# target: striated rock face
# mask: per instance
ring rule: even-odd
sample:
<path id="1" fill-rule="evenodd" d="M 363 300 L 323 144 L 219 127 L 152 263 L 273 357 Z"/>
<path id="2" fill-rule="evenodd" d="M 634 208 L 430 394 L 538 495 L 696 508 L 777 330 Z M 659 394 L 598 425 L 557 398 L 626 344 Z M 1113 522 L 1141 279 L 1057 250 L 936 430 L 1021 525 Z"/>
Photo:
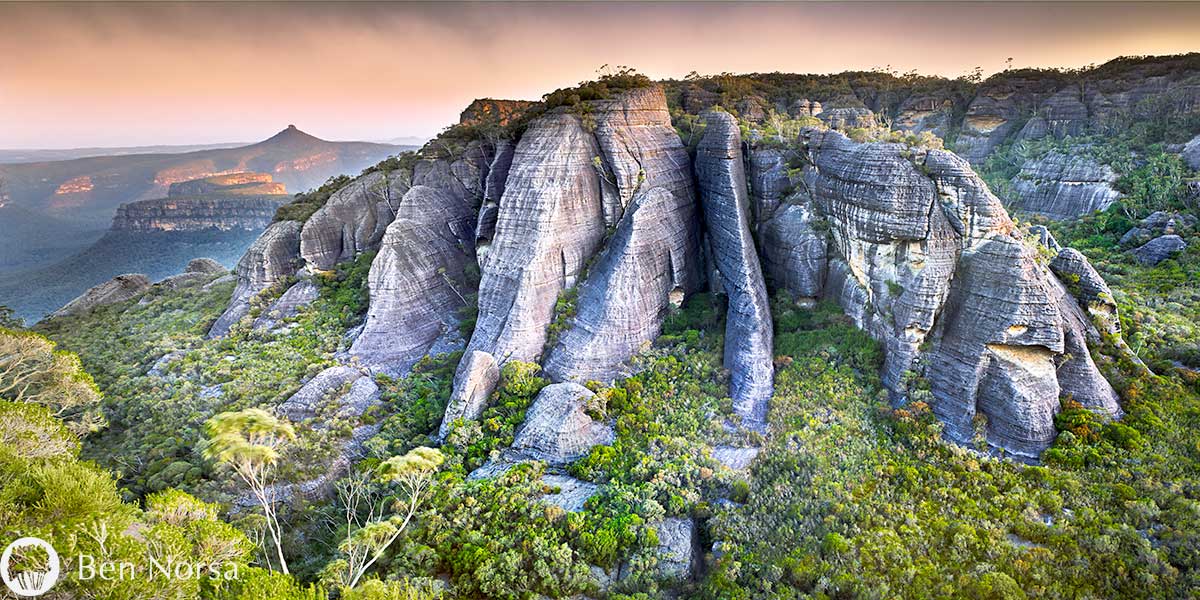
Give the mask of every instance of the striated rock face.
<path id="1" fill-rule="evenodd" d="M 99 307 L 119 303 L 133 298 L 149 289 L 152 284 L 147 276 L 140 274 L 124 274 L 89 289 L 82 294 L 53 313 L 50 317 L 59 317 L 85 313 Z"/>
<path id="2" fill-rule="evenodd" d="M 788 111 L 793 117 L 807 116 L 814 117 L 818 116 L 822 111 L 822 106 L 820 102 L 814 100 L 804 99 L 797 99 L 789 106 Z"/>
<path id="3" fill-rule="evenodd" d="M 1131 251 L 1135 259 L 1140 263 L 1147 266 L 1154 266 L 1187 248 L 1187 244 L 1179 235 L 1167 234 L 1153 239 L 1141 246 Z"/>
<path id="4" fill-rule="evenodd" d="M 479 351 L 467 351 L 457 367 L 451 396 L 438 432 L 438 439 L 443 441 L 450 430 L 450 426 L 458 419 L 473 420 L 478 419 L 486 407 L 489 398 L 499 381 L 500 375 L 499 366 L 491 354 Z"/>
<path id="5" fill-rule="evenodd" d="M 738 126 L 732 115 L 720 112 L 705 113 L 705 133 L 698 146 L 695 167 L 711 251 L 719 280 L 711 283 L 713 288 L 722 291 L 728 298 L 727 326 L 723 361 L 731 373 L 731 394 L 736 412 L 749 423 L 758 425 L 765 421 L 767 403 L 773 391 L 773 333 L 766 289 L 750 229 L 749 199 Z"/>
<path id="6" fill-rule="evenodd" d="M 1060 249 L 1049 265 L 1050 269 L 1091 316 L 1091 321 L 1107 333 L 1115 335 L 1121 332 L 1120 323 L 1117 317 L 1117 307 L 1111 289 L 1083 254 L 1072 248 Z"/>
<path id="7" fill-rule="evenodd" d="M 604 210 L 598 173 L 591 160 L 600 153 L 594 137 L 585 131 L 577 118 L 563 111 L 543 116 L 532 123 L 517 146 L 498 211 L 495 236 L 483 266 L 479 295 L 479 315 L 469 349 L 487 352 L 503 362 L 507 360 L 534 361 L 542 351 L 559 291 L 575 285 L 579 272 L 601 244 L 605 231 Z"/>
<path id="8" fill-rule="evenodd" d="M 333 194 L 325 205 L 316 211 L 303 226 L 300 242 L 300 253 L 312 271 L 329 271 L 338 263 L 352 258 L 359 253 L 377 248 L 388 226 L 395 217 L 395 212 L 408 187 L 407 179 L 400 173 L 391 174 L 381 171 L 375 171 L 356 179 Z"/>
<path id="9" fill-rule="evenodd" d="M 792 183 L 788 176 L 788 165 L 783 150 L 771 148 L 754 148 L 749 151 L 748 174 L 748 182 L 750 187 L 751 209 L 755 224 L 760 225 L 771 217 L 792 188 Z"/>
<path id="10" fill-rule="evenodd" d="M 280 221 L 270 225 L 240 259 L 235 269 L 238 279 L 230 304 L 210 329 L 208 336 L 212 338 L 223 336 L 250 311 L 250 300 L 257 294 L 295 274 L 301 267 L 299 252 L 301 228 L 301 223 L 294 221 Z"/>
<path id="11" fill-rule="evenodd" d="M 494 236 L 500 200 L 503 195 L 509 171 L 515 152 L 516 144 L 509 140 L 503 140 L 497 143 L 493 160 L 489 166 L 484 188 L 483 200 L 479 212 L 475 229 L 476 233 L 476 249 L 481 265 Z"/>
<path id="12" fill-rule="evenodd" d="M 1087 354 L 1090 315 L 1052 272 L 1039 262 L 1036 247 L 1023 242 L 1000 203 L 960 157 L 942 150 L 915 150 L 896 144 L 855 144 L 837 132 L 805 131 L 801 136 L 812 164 L 804 174 L 816 211 L 828 221 L 830 245 L 824 294 L 840 303 L 848 315 L 885 345 L 884 382 L 899 403 L 906 395 L 905 373 L 912 371 L 929 378 L 932 411 L 946 424 L 946 436 L 964 444 L 981 434 L 991 446 L 1022 457 L 1036 458 L 1054 439 L 1053 415 L 1059 410 L 1059 395 L 1068 394 L 1106 414 L 1119 415 L 1116 397 Z M 1116 307 L 1102 305 L 1102 281 L 1079 254 L 1064 250 L 1057 264 L 1063 273 L 1078 273 L 1082 297 L 1096 297 L 1098 314 Z M 797 261 L 795 269 L 775 269 L 810 282 L 815 278 L 811 262 Z M 812 220 L 798 210 L 792 219 L 801 224 Z M 788 229 L 805 231 L 800 224 Z"/>
<path id="13" fill-rule="evenodd" d="M 616 435 L 611 427 L 594 420 L 585 413 L 588 402 L 594 395 L 590 390 L 576 383 L 560 383 L 547 386 L 541 390 L 526 413 L 525 423 L 516 432 L 513 444 L 507 454 L 509 460 L 537 460 L 553 465 L 565 465 L 586 455 L 593 446 L 613 443 Z"/>
<path id="14" fill-rule="evenodd" d="M 465 274 L 466 266 L 474 261 L 474 212 L 465 202 L 433 188 L 417 186 L 408 191 L 398 209 L 398 215 L 388 228 L 369 274 L 370 304 L 365 326 L 349 351 L 367 364 L 397 374 L 407 371 L 439 338 L 449 334 L 457 335 L 458 312 L 465 304 L 465 296 L 471 293 Z"/>
<path id="15" fill-rule="evenodd" d="M 954 98 L 948 95 L 934 94 L 920 94 L 906 98 L 898 108 L 897 115 L 892 124 L 893 128 L 912 133 L 930 132 L 943 138 L 950 129 L 953 122 L 954 104 Z"/>
<path id="16" fill-rule="evenodd" d="M 563 333 L 545 361 L 545 371 L 552 379 L 584 382 L 588 380 L 611 382 L 620 372 L 620 366 L 644 345 L 658 336 L 668 309 L 689 294 L 699 291 L 703 280 L 700 262 L 700 232 L 694 197 L 690 194 L 673 195 L 660 186 L 637 196 L 579 291 L 577 314 L 570 328 Z"/>
<path id="17" fill-rule="evenodd" d="M 1023 210 L 1056 219 L 1068 219 L 1104 210 L 1121 196 L 1113 187 L 1118 178 L 1112 169 L 1086 156 L 1073 156 L 1055 151 L 1051 151 L 1041 158 L 1025 162 L 1019 174 L 1012 179 L 1016 206 Z"/>
<path id="18" fill-rule="evenodd" d="M 286 319 L 296 316 L 302 308 L 310 304 L 319 297 L 319 286 L 310 278 L 305 278 L 297 282 L 267 307 L 259 317 L 254 320 L 253 328 L 259 330 L 274 330 Z"/>
<path id="19" fill-rule="evenodd" d="M 776 289 L 786 289 L 794 298 L 814 300 L 821 297 L 828 270 L 828 235 L 814 226 L 816 217 L 810 203 L 785 206 L 760 228 L 762 264 L 763 271 Z"/>
<path id="20" fill-rule="evenodd" d="M 289 197 L 285 195 L 265 196 L 224 196 L 213 194 L 205 196 L 178 196 L 170 198 L 145 200 L 122 204 L 117 208 L 110 229 L 117 231 L 169 231 L 240 230 L 255 231 L 266 227 L 272 220 L 277 208 L 288 201 Z"/>
<path id="21" fill-rule="evenodd" d="M 850 107 L 852 108 L 827 108 L 818 114 L 818 118 L 825 122 L 831 129 L 846 130 L 857 128 L 871 128 L 877 125 L 874 113 L 870 109 Z"/>

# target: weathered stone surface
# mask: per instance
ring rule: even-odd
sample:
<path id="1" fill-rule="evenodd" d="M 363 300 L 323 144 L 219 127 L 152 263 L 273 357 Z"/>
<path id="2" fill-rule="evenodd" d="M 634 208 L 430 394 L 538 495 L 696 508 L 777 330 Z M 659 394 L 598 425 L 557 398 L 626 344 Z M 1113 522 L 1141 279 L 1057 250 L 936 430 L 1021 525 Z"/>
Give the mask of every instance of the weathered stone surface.
<path id="1" fill-rule="evenodd" d="M 653 187 L 637 196 L 578 292 L 577 313 L 571 325 L 559 338 L 544 363 L 545 371 L 555 381 L 570 380 L 580 382 L 591 380 L 610 382 L 621 372 L 621 365 L 646 344 L 658 336 L 668 309 L 687 295 L 700 290 L 704 278 L 700 262 L 700 233 L 695 201 L 691 194 L 672 195 L 663 187 Z"/>
<path id="2" fill-rule="evenodd" d="M 593 420 L 585 411 L 589 401 L 595 394 L 581 385 L 569 382 L 549 385 L 541 390 L 526 413 L 526 420 L 517 430 L 512 446 L 504 455 L 509 463 L 521 460 L 537 460 L 552 465 L 564 465 L 584 456 L 596 445 L 611 444 L 614 440 L 615 434 L 611 426 Z"/>
<path id="3" fill-rule="evenodd" d="M 1119 244 L 1126 247 L 1142 245 L 1154 238 L 1164 235 L 1178 235 L 1194 228 L 1197 224 L 1197 217 L 1188 213 L 1179 213 L 1163 211 L 1155 211 L 1136 226 L 1125 233 L 1120 240 Z"/>
<path id="4" fill-rule="evenodd" d="M 99 307 L 114 304 L 132 299 L 149 289 L 152 285 L 148 277 L 142 274 L 122 274 L 91 288 L 50 315 L 57 317 L 86 313 Z"/>
<path id="5" fill-rule="evenodd" d="M 1059 408 L 1060 391 L 1074 394 L 1104 413 L 1118 414 L 1115 397 L 1086 352 L 1087 315 L 1077 302 L 1038 260 L 1038 252 L 1017 237 L 1014 226 L 1000 203 L 960 157 L 941 150 L 916 151 L 894 144 L 854 144 L 838 133 L 806 130 L 801 137 L 813 166 L 805 170 L 806 185 L 814 191 L 814 208 L 829 224 L 830 236 L 828 272 L 823 294 L 839 302 L 854 321 L 885 344 L 883 380 L 897 402 L 905 401 L 905 374 L 912 370 L 929 378 L 933 411 L 946 425 L 946 436 L 962 443 L 970 443 L 979 431 L 990 445 L 1025 458 L 1035 458 L 1054 438 L 1053 416 Z M 1082 257 L 1064 251 L 1060 266 L 1064 273 L 1077 272 L 1098 301 L 1103 283 Z M 803 265 L 793 271 L 809 276 L 811 269 Z M 1057 246 L 1046 232 L 1044 245 Z"/>
<path id="6" fill-rule="evenodd" d="M 1200 135 L 1198 135 L 1186 143 L 1181 155 L 1182 159 L 1188 167 L 1196 171 L 1200 171 Z"/>
<path id="7" fill-rule="evenodd" d="M 605 231 L 604 210 L 597 171 L 591 160 L 600 154 L 594 137 L 584 129 L 577 117 L 565 112 L 553 112 L 532 122 L 517 147 L 498 211 L 495 237 L 482 268 L 478 321 L 468 349 L 484 351 L 503 361 L 512 360 L 534 361 L 542 351 L 557 298 L 562 289 L 574 286 L 579 272 L 600 246 Z"/>
<path id="8" fill-rule="evenodd" d="M 892 124 L 893 129 L 915 133 L 929 132 L 940 137 L 944 137 L 951 127 L 954 110 L 954 99 L 948 95 L 934 94 L 918 94 L 907 98 L 903 101 L 898 109 L 896 117 Z"/>
<path id="9" fill-rule="evenodd" d="M 720 446 L 713 448 L 712 453 L 713 458 L 730 469 L 737 471 L 741 471 L 748 468 L 761 451 L 761 448 L 751 447 Z"/>
<path id="10" fill-rule="evenodd" d="M 340 262 L 351 259 L 359 253 L 377 248 L 387 227 L 395 217 L 395 212 L 408 187 L 407 179 L 400 173 L 376 171 L 357 178 L 334 193 L 325 205 L 316 211 L 304 225 L 301 235 L 300 252 L 312 271 L 330 271 Z"/>
<path id="11" fill-rule="evenodd" d="M 792 190 L 792 184 L 788 176 L 788 165 L 783 151 L 772 148 L 754 148 L 749 153 L 749 163 L 748 182 L 750 187 L 751 209 L 755 223 L 759 226 L 772 217 L 784 198 Z"/>
<path id="12" fill-rule="evenodd" d="M 1051 270 L 1078 302 L 1091 316 L 1090 322 L 1095 324 L 1107 333 L 1115 335 L 1121 332 L 1116 303 L 1110 288 L 1084 255 L 1073 248 L 1061 249 L 1048 265 Z"/>
<path id="13" fill-rule="evenodd" d="M 858 128 L 874 128 L 877 124 L 874 113 L 867 108 L 855 107 L 845 108 L 825 108 L 817 117 L 823 121 L 832 129 L 843 130 Z"/>
<path id="14" fill-rule="evenodd" d="M 499 209 L 499 202 L 503 195 L 509 172 L 515 152 L 516 144 L 510 140 L 503 140 L 497 143 L 494 157 L 489 167 L 485 183 L 483 201 L 479 211 L 476 227 L 476 249 L 477 257 L 481 265 L 486 256 L 488 249 L 494 236 Z"/>
<path id="15" fill-rule="evenodd" d="M 1110 417 L 1118 417 L 1122 415 L 1117 394 L 1110 384 L 1100 373 L 1088 350 L 1088 340 L 1099 340 L 1095 324 L 1102 324 L 1119 332 L 1119 323 L 1116 318 L 1116 307 L 1111 295 L 1098 297 L 1095 302 L 1083 302 L 1084 298 L 1091 297 L 1095 290 L 1095 282 L 1078 284 L 1079 295 L 1073 295 L 1069 290 L 1074 286 L 1062 284 L 1052 280 L 1052 295 L 1056 297 L 1059 312 L 1062 317 L 1064 336 L 1064 360 L 1057 368 L 1056 376 L 1060 386 L 1060 395 L 1071 399 L 1100 414 Z M 1069 256 L 1064 261 L 1073 259 Z"/>
<path id="16" fill-rule="evenodd" d="M 359 370 L 351 367 L 339 365 L 327 368 L 319 373 L 306 383 L 295 393 L 277 407 L 277 411 L 282 415 L 293 421 L 301 421 L 315 416 L 323 403 L 336 391 L 347 387 L 363 377 Z"/>
<path id="17" fill-rule="evenodd" d="M 1121 196 L 1113 187 L 1118 178 L 1112 169 L 1085 155 L 1069 155 L 1054 150 L 1037 159 L 1027 161 L 1012 181 L 1016 206 L 1023 210 L 1056 219 L 1070 219 L 1106 209 Z"/>
<path id="18" fill-rule="evenodd" d="M 294 221 L 280 221 L 269 226 L 240 259 L 235 269 L 238 281 L 228 307 L 210 329 L 208 336 L 212 338 L 226 335 L 230 328 L 248 314 L 253 296 L 295 274 L 300 267 L 301 260 L 299 254 L 301 223 Z"/>
<path id="19" fill-rule="evenodd" d="M 725 366 L 731 371 L 731 394 L 736 412 L 752 426 L 765 422 L 767 403 L 773 391 L 773 333 L 766 289 L 750 229 L 749 201 L 738 126 L 731 114 L 720 112 L 705 113 L 706 131 L 698 146 L 695 166 L 709 242 L 720 281 L 711 282 L 713 288 L 720 290 L 728 297 L 727 324 L 724 353 Z"/>
<path id="20" fill-rule="evenodd" d="M 359 357 L 364 364 L 394 374 L 406 372 L 440 337 L 457 334 L 458 312 L 466 303 L 465 297 L 472 292 L 465 276 L 466 266 L 474 261 L 474 213 L 464 201 L 432 188 L 417 186 L 410 189 L 397 209 L 398 215 L 388 228 L 368 276 L 370 295 L 369 310 L 365 325 L 350 350 L 351 355 Z"/>
<path id="21" fill-rule="evenodd" d="M 227 269 L 218 262 L 210 258 L 196 258 L 189 261 L 184 270 L 185 273 L 221 274 L 228 273 Z"/>
<path id="22" fill-rule="evenodd" d="M 301 280 L 294 284 L 268 307 L 263 312 L 253 323 L 253 328 L 261 330 L 273 330 L 283 321 L 298 314 L 301 308 L 310 304 L 319 297 L 319 288 L 313 280 L 307 278 Z"/>
<path id="23" fill-rule="evenodd" d="M 599 490 L 599 485 L 579 480 L 569 476 L 554 474 L 546 474 L 541 479 L 542 483 L 553 490 L 540 498 L 543 502 L 559 507 L 569 512 L 578 512 L 583 510 L 587 500 L 596 494 Z"/>
<path id="24" fill-rule="evenodd" d="M 828 270 L 828 234 L 814 225 L 816 217 L 810 203 L 788 205 L 777 212 L 774 217 L 760 227 L 762 264 L 763 270 L 775 288 L 787 290 L 793 297 L 814 299 L 821 297 Z"/>
<path id="25" fill-rule="evenodd" d="M 651 524 L 657 535 L 659 542 L 657 551 L 659 556 L 659 575 L 665 578 L 675 580 L 687 580 L 692 576 L 696 542 L 695 522 L 686 517 L 673 517 Z"/>
<path id="26" fill-rule="evenodd" d="M 486 407 L 489 398 L 498 383 L 500 376 L 499 366 L 491 354 L 477 350 L 467 352 L 457 367 L 451 396 L 439 428 L 438 439 L 443 441 L 449 433 L 452 425 L 457 419 L 476 420 Z"/>
<path id="27" fill-rule="evenodd" d="M 1028 77 L 1018 76 L 991 79 L 980 86 L 967 109 L 956 147 L 958 153 L 973 163 L 980 163 L 1010 135 L 1019 130 L 1024 124 L 1021 116 L 1032 112 L 1040 102 L 1057 91 L 1061 82 L 1051 77 Z"/>
<path id="28" fill-rule="evenodd" d="M 1134 258 L 1141 264 L 1149 266 L 1156 265 L 1187 248 L 1187 243 L 1178 235 L 1171 234 L 1158 237 L 1133 250 Z"/>
<path id="29" fill-rule="evenodd" d="M 794 117 L 807 116 L 814 117 L 819 115 L 822 111 L 822 106 L 820 102 L 807 99 L 797 99 L 789 107 L 788 111 Z"/>

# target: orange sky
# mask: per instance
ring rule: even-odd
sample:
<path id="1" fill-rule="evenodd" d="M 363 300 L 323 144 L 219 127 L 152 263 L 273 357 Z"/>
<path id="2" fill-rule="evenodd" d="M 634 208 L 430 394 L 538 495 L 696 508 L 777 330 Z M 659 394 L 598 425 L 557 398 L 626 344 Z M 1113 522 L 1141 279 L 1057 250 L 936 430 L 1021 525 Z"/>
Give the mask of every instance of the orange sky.
<path id="1" fill-rule="evenodd" d="M 539 98 L 543 93 L 593 77 L 600 64 L 629 65 L 655 78 L 681 77 L 694 69 L 700 73 L 770 71 L 823 73 L 885 66 L 958 77 L 977 65 L 989 73 L 1002 69 L 1007 56 L 1018 66 L 1080 66 L 1128 54 L 1169 54 L 1200 50 L 1200 3 L 1017 4 L 705 3 L 281 4 L 0 4 L 0 148 L 206 143 L 263 139 L 290 123 L 323 138 L 380 140 L 405 135 L 430 135 L 457 119 L 458 112 L 475 97 Z"/>

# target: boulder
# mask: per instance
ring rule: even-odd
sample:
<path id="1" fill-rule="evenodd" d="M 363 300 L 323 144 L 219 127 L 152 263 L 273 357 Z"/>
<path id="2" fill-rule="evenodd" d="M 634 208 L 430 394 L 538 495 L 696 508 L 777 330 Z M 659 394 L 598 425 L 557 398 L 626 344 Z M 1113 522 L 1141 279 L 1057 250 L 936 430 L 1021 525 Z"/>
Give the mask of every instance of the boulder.
<path id="1" fill-rule="evenodd" d="M 550 465 L 564 465 L 586 456 L 592 447 L 612 443 L 616 437 L 612 426 L 593 420 L 586 412 L 586 407 L 595 394 L 581 385 L 569 382 L 548 385 L 541 390 L 526 413 L 525 422 L 517 429 L 512 446 L 505 453 L 505 461 L 535 460 L 544 462 Z"/>
<path id="2" fill-rule="evenodd" d="M 696 528 L 693 520 L 685 517 L 673 517 L 649 524 L 655 530 L 659 543 L 657 548 L 659 576 L 672 580 L 687 580 L 691 578 L 694 567 L 696 540 Z"/>
<path id="3" fill-rule="evenodd" d="M 398 215 L 388 228 L 368 276 L 370 303 L 365 325 L 349 351 L 365 364 L 393 375 L 405 373 L 415 362 L 425 355 L 439 338 L 458 335 L 459 312 L 466 304 L 466 296 L 474 292 L 465 275 L 466 267 L 474 261 L 474 212 L 465 202 L 434 188 L 416 186 L 407 192 L 397 209 Z"/>
<path id="4" fill-rule="evenodd" d="M 830 128 L 844 131 L 856 128 L 873 128 L 878 125 L 874 114 L 870 109 L 859 107 L 847 107 L 845 108 L 826 108 L 817 116 Z"/>
<path id="5" fill-rule="evenodd" d="M 387 227 L 394 218 L 396 209 L 408 188 L 407 177 L 402 173 L 391 173 L 378 170 L 357 178 L 331 195 L 328 201 L 311 216 L 303 227 L 300 243 L 300 253 L 312 271 L 330 271 L 340 262 L 353 259 L 359 253 L 376 249 Z"/>
<path id="6" fill-rule="evenodd" d="M 1120 245 L 1128 247 L 1142 245 L 1156 237 L 1173 234 L 1177 235 L 1195 227 L 1197 223 L 1197 217 L 1188 213 L 1181 213 L 1162 211 L 1155 211 L 1123 235 L 1119 242 Z"/>
<path id="7" fill-rule="evenodd" d="M 1057 220 L 1070 219 L 1104 210 L 1121 196 L 1113 187 L 1119 178 L 1111 168 L 1086 155 L 1071 155 L 1052 150 L 1042 157 L 1026 161 L 1021 170 L 1012 180 L 1015 206 L 1025 211 L 1046 216 Z"/>
<path id="8" fill-rule="evenodd" d="M 296 221 L 280 221 L 270 225 L 249 248 L 239 261 L 235 269 L 238 280 L 228 307 L 209 330 L 208 338 L 225 336 L 232 326 L 249 313 L 251 300 L 254 296 L 296 274 L 301 266 L 299 251 L 302 224 Z"/>
<path id="9" fill-rule="evenodd" d="M 1171 234 L 1158 237 L 1131 251 L 1135 259 L 1143 265 L 1148 266 L 1156 265 L 1161 262 L 1186 249 L 1187 243 L 1178 235 Z"/>
<path id="10" fill-rule="evenodd" d="M 1194 171 L 1200 171 L 1200 135 L 1197 135 L 1185 144 L 1183 151 L 1181 153 L 1181 157 L 1186 165 Z"/>
<path id="11" fill-rule="evenodd" d="M 277 299 L 269 305 L 253 323 L 253 328 L 259 330 L 273 330 L 282 322 L 287 319 L 296 316 L 302 308 L 310 304 L 319 297 L 320 287 L 310 278 L 305 278 L 295 283 Z"/>
<path id="12" fill-rule="evenodd" d="M 50 315 L 52 317 L 60 317 L 87 313 L 99 307 L 127 301 L 147 291 L 152 285 L 148 277 L 142 274 L 122 274 L 91 288 Z"/>
<path id="13" fill-rule="evenodd" d="M 709 112 L 704 115 L 706 129 L 697 149 L 695 167 L 709 243 L 719 279 L 710 283 L 713 288 L 724 293 L 728 299 L 727 323 L 724 353 L 725 366 L 731 371 L 731 394 L 735 410 L 742 419 L 754 427 L 765 423 L 767 404 L 773 392 L 773 332 L 766 288 L 750 228 L 749 200 L 738 124 L 732 116 L 723 112 Z"/>
<path id="14" fill-rule="evenodd" d="M 576 315 L 571 325 L 559 337 L 544 363 L 545 372 L 555 381 L 612 381 L 620 372 L 620 366 L 642 347 L 657 337 L 668 310 L 702 287 L 703 275 L 700 262 L 700 237 L 698 217 L 693 195 L 673 195 L 661 186 L 638 194 L 579 290 Z"/>

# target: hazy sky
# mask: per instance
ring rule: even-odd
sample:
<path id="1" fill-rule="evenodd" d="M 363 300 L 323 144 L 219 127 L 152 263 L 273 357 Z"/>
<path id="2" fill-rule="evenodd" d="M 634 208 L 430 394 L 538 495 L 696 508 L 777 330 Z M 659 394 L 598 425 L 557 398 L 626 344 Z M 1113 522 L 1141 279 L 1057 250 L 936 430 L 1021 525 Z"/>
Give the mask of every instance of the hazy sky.
<path id="1" fill-rule="evenodd" d="M 543 93 L 593 77 L 601 64 L 629 65 L 655 78 L 680 77 L 694 70 L 701 73 L 771 71 L 825 73 L 882 66 L 958 77 L 978 65 L 990 73 L 1001 69 L 1009 56 L 1016 66 L 1080 66 L 1130 54 L 1169 54 L 1200 50 L 1200 3 L 936 4 L 711 3 L 646 3 L 232 4 L 0 4 L 0 147 L 61 147 L 204 143 L 263 139 L 290 123 L 326 139 L 384 139 L 405 135 L 430 135 L 456 120 L 459 111 L 475 97 L 539 98 Z"/>

